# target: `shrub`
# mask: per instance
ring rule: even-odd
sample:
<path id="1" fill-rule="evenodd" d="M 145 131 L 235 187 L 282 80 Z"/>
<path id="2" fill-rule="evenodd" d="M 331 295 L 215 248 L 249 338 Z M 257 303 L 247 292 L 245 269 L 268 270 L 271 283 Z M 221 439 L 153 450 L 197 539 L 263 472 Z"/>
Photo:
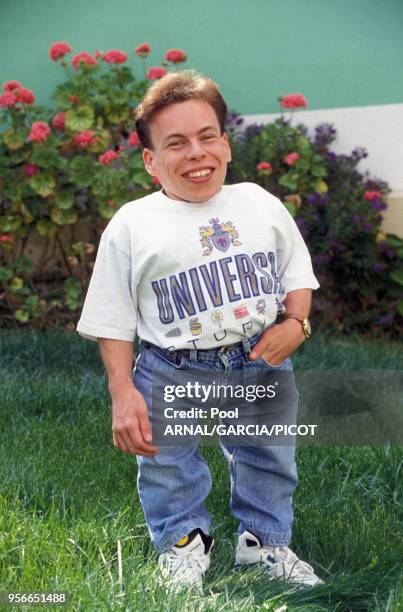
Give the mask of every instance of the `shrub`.
<path id="1" fill-rule="evenodd" d="M 99 51 L 92 55 L 86 52 L 76 53 L 69 64 L 67 57 L 72 50 L 66 42 L 60 42 L 50 46 L 49 57 L 65 71 L 66 80 L 58 86 L 52 96 L 54 108 L 47 108 L 35 105 L 35 94 L 15 81 L 5 82 L 0 100 L 0 125 L 4 126 L 0 141 L 0 291 L 1 298 L 0 317 L 4 322 L 14 320 L 43 328 L 53 322 L 65 321 L 72 329 L 79 309 L 82 305 L 95 257 L 95 247 L 107 222 L 124 202 L 141 197 L 155 188 L 155 183 L 145 170 L 134 128 L 133 109 L 142 97 L 150 81 L 146 77 L 146 60 L 151 50 L 146 42 L 134 51 L 143 63 L 143 78 L 138 79 L 127 65 L 128 54 L 116 49 L 103 53 Z M 35 271 L 24 251 L 31 234 L 39 234 L 45 246 Z M 76 234 L 78 222 L 86 222 L 89 232 L 89 242 L 80 240 Z M 49 262 L 56 251 L 60 256 L 60 265 L 49 270 Z"/>
<path id="2" fill-rule="evenodd" d="M 316 128 L 314 137 L 310 138 L 304 125 L 291 126 L 291 118 L 281 116 L 267 125 L 251 125 L 242 130 L 242 119 L 235 112 L 229 116 L 228 129 L 235 154 L 235 162 L 229 166 L 228 182 L 248 180 L 258 183 L 283 201 L 293 216 L 310 249 L 314 266 L 321 288 L 315 295 L 313 306 L 313 317 L 318 326 L 339 331 L 370 331 L 377 335 L 386 331 L 397 337 L 402 331 L 403 314 L 403 241 L 395 235 L 386 235 L 381 231 L 382 213 L 387 206 L 384 198 L 391 191 L 384 181 L 370 178 L 368 172 L 362 173 L 357 169 L 358 163 L 368 155 L 363 148 L 354 149 L 350 155 L 336 155 L 329 147 L 336 137 L 336 130 L 332 124 L 321 124 Z"/>
<path id="3" fill-rule="evenodd" d="M 170 49 L 159 66 L 146 66 L 151 50 L 149 43 L 138 45 L 134 51 L 142 64 L 143 77 L 137 78 L 128 64 L 128 54 L 117 49 L 91 54 L 83 50 L 67 61 L 72 49 L 66 42 L 57 42 L 49 50 L 49 58 L 64 70 L 66 79 L 54 90 L 52 109 L 36 105 L 34 93 L 16 81 L 5 82 L 0 99 L 0 125 L 4 126 L 0 139 L 0 318 L 5 325 L 15 323 L 42 328 L 62 324 L 73 330 L 83 302 L 93 266 L 101 232 L 118 208 L 126 202 L 146 195 L 160 184 L 145 171 L 133 120 L 133 110 L 153 79 L 161 78 L 171 66 L 176 69 L 187 60 L 186 53 L 179 49 Z M 317 126 L 314 137 L 310 137 L 305 126 L 291 124 L 294 112 L 308 105 L 303 94 L 290 94 L 279 99 L 283 115 L 267 125 L 252 125 L 243 130 L 244 119 L 236 113 L 230 113 L 227 126 L 233 152 L 227 178 L 229 182 L 254 181 L 279 197 L 294 217 L 310 248 L 321 289 L 315 296 L 313 313 L 317 325 L 341 331 L 361 330 L 396 335 L 401 332 L 403 317 L 403 241 L 395 235 L 385 235 L 380 229 L 388 184 L 358 171 L 357 166 L 367 152 L 357 148 L 349 155 L 337 155 L 329 149 L 337 133 L 331 124 Z M 34 234 L 39 235 L 43 244 L 41 259 L 33 266 L 25 251 L 29 238 Z M 80 223 L 86 224 L 87 239 L 80 238 Z"/>

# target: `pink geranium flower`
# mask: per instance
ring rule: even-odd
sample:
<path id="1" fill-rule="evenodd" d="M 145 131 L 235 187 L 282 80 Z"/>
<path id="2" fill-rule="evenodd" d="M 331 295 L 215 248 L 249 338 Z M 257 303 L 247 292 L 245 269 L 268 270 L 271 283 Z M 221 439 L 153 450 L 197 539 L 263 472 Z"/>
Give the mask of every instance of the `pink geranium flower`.
<path id="1" fill-rule="evenodd" d="M 46 141 L 52 132 L 46 122 L 41 121 L 37 121 L 32 124 L 31 128 L 30 133 L 27 140 L 33 142 L 42 143 Z"/>
<path id="2" fill-rule="evenodd" d="M 74 69 L 78 70 L 82 64 L 89 66 L 97 65 L 97 62 L 95 58 L 87 52 L 84 51 L 77 54 L 72 58 L 72 64 L 74 68 Z"/>
<path id="3" fill-rule="evenodd" d="M 35 95 L 33 91 L 27 88 L 21 87 L 17 89 L 15 89 L 13 93 L 17 96 L 19 102 L 21 102 L 28 105 L 32 105 L 35 101 Z"/>
<path id="4" fill-rule="evenodd" d="M 24 170 L 25 174 L 29 177 L 35 176 L 38 173 L 39 169 L 35 164 L 27 163 L 26 165 L 25 163 Z"/>
<path id="5" fill-rule="evenodd" d="M 379 191 L 366 191 L 363 196 L 363 199 L 367 201 L 371 201 L 375 199 L 379 199 L 383 196 L 382 195 Z"/>
<path id="6" fill-rule="evenodd" d="M 168 51 L 167 51 L 164 56 L 167 61 L 174 63 L 181 63 L 186 61 L 187 57 L 186 53 L 182 50 L 178 49 L 172 49 Z"/>
<path id="7" fill-rule="evenodd" d="M 307 101 L 305 97 L 299 93 L 294 94 L 289 94 L 280 98 L 280 103 L 281 107 L 293 110 L 302 107 L 307 107 Z"/>
<path id="8" fill-rule="evenodd" d="M 291 166 L 292 165 L 300 158 L 300 153 L 299 155 L 296 151 L 285 156 L 284 161 L 287 165 Z"/>
<path id="9" fill-rule="evenodd" d="M 74 141 L 82 148 L 86 148 L 90 146 L 96 142 L 97 138 L 92 130 L 84 130 L 78 134 L 74 137 Z"/>
<path id="10" fill-rule="evenodd" d="M 135 48 L 135 53 L 140 57 L 146 57 L 150 54 L 151 50 L 151 48 L 149 44 L 147 43 L 143 43 L 141 44 Z"/>
<path id="11" fill-rule="evenodd" d="M 11 91 L 7 91 L 1 95 L 0 96 L 0 108 L 7 108 L 15 106 L 16 103 L 17 105 L 18 100 L 17 96 Z"/>
<path id="12" fill-rule="evenodd" d="M 56 114 L 52 120 L 52 126 L 59 130 L 64 130 L 65 126 L 65 114 L 64 112 L 60 112 Z"/>
<path id="13" fill-rule="evenodd" d="M 0 235 L 0 243 L 9 243 L 13 242 L 13 238 L 11 235 L 7 234 L 4 234 Z"/>
<path id="14" fill-rule="evenodd" d="M 6 81 L 3 85 L 3 90 L 6 92 L 10 92 L 14 91 L 14 90 L 22 87 L 20 83 L 18 81 L 14 80 L 8 80 L 10 81 Z"/>
<path id="15" fill-rule="evenodd" d="M 130 147 L 134 148 L 139 146 L 140 145 L 140 141 L 138 136 L 136 132 L 132 132 L 129 137 L 128 142 L 129 147 Z"/>
<path id="16" fill-rule="evenodd" d="M 159 79 L 163 77 L 163 76 L 167 74 L 167 72 L 164 68 L 160 67 L 156 66 L 158 67 L 151 67 L 147 73 L 146 78 L 150 80 Z"/>
<path id="17" fill-rule="evenodd" d="M 272 166 L 269 162 L 263 161 L 258 164 L 257 163 L 256 169 L 259 173 L 268 174 L 270 174 L 273 170 Z"/>
<path id="18" fill-rule="evenodd" d="M 64 56 L 72 51 L 72 49 L 68 43 L 64 42 L 55 42 L 49 49 L 49 55 L 51 60 L 54 61 L 58 60 L 64 57 Z"/>
<path id="19" fill-rule="evenodd" d="M 106 63 L 111 64 L 122 64 L 126 62 L 128 58 L 128 56 L 126 53 L 119 50 L 111 50 L 103 54 L 103 59 Z"/>
<path id="20" fill-rule="evenodd" d="M 114 151 L 110 150 L 109 150 L 99 156 L 98 160 L 101 164 L 106 165 L 110 164 L 113 160 L 119 159 L 119 154 Z"/>

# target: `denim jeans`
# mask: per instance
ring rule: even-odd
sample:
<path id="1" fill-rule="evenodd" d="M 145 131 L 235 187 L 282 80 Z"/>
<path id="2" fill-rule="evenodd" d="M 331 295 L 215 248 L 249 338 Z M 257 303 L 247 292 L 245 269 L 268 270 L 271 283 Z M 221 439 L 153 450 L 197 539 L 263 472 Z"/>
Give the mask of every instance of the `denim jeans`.
<path id="1" fill-rule="evenodd" d="M 140 499 L 152 541 L 157 550 L 161 552 L 169 548 L 195 528 L 200 528 L 206 533 L 210 532 L 211 518 L 203 503 L 211 490 L 212 481 L 209 469 L 200 452 L 198 442 L 185 446 L 161 446 L 158 454 L 154 456 L 137 456 L 138 468 L 137 482 Z M 231 508 L 234 515 L 239 521 L 238 533 L 248 530 L 258 536 L 263 545 L 281 546 L 290 544 L 293 519 L 292 498 L 297 482 L 297 473 L 295 461 L 295 445 L 232 446 L 220 441 L 220 446 L 228 463 L 231 486 Z M 262 357 L 255 361 L 248 361 L 248 354 L 259 339 L 260 333 L 235 345 L 231 349 L 191 350 L 172 352 L 140 340 L 140 352 L 133 369 L 133 384 L 143 394 L 151 418 L 152 412 L 152 390 L 153 374 L 162 370 L 175 384 L 175 374 L 180 370 L 210 371 L 226 374 L 230 378 L 233 370 L 250 369 L 262 372 L 275 369 L 291 371 L 291 382 L 295 386 L 291 360 L 287 359 L 277 366 L 270 365 Z M 298 403 L 298 393 L 295 388 L 295 423 Z"/>

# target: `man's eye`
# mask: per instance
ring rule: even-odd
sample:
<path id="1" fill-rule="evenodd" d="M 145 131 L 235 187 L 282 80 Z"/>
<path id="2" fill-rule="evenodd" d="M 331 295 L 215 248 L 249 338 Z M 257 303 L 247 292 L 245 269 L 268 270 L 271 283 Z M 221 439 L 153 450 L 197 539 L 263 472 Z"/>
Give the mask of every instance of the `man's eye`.
<path id="1" fill-rule="evenodd" d="M 215 138 L 215 135 L 213 134 L 209 134 L 205 135 L 201 138 L 205 140 L 207 139 L 210 139 Z"/>
<path id="2" fill-rule="evenodd" d="M 178 146 L 183 144 L 183 141 L 172 141 L 174 142 L 170 142 L 168 146 L 171 147 L 173 147 Z"/>

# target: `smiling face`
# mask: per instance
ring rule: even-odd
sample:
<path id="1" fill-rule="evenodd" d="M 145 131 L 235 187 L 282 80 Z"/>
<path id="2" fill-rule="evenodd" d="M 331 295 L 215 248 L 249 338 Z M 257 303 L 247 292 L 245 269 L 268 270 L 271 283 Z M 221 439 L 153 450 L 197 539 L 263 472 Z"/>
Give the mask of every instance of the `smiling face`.
<path id="1" fill-rule="evenodd" d="M 172 104 L 157 112 L 150 123 L 150 133 L 153 149 L 144 148 L 143 155 L 145 166 L 150 175 L 157 176 L 167 196 L 174 199 L 195 202 L 201 202 L 209 199 L 221 190 L 226 175 L 227 163 L 231 161 L 231 152 L 227 135 L 221 135 L 218 120 L 214 110 L 207 102 L 195 99 Z"/>

